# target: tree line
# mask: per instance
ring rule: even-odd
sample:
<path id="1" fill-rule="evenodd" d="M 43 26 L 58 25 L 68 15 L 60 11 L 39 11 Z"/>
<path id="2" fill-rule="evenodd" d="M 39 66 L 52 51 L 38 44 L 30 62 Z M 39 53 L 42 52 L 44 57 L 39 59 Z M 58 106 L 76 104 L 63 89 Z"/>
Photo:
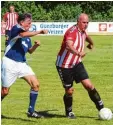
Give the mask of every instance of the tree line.
<path id="1" fill-rule="evenodd" d="M 34 21 L 44 21 L 48 22 L 53 21 L 76 21 L 77 18 L 80 13 L 87 13 L 89 16 L 91 21 L 113 21 L 113 1 L 2 1 L 1 4 L 1 19 L 6 11 L 7 12 L 10 5 L 14 5 L 15 7 L 16 12 L 20 13 L 25 13 L 27 12 L 32 14 L 33 20 Z"/>

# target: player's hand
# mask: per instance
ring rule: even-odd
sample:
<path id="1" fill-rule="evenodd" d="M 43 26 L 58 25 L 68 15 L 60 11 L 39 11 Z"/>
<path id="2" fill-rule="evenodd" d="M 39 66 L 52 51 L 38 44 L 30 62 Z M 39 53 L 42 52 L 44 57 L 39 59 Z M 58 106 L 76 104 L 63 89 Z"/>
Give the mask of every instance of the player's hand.
<path id="1" fill-rule="evenodd" d="M 89 49 L 93 49 L 93 45 L 92 44 L 88 44 L 87 47 Z"/>
<path id="2" fill-rule="evenodd" d="M 81 53 L 77 54 L 83 58 L 86 54 L 85 52 L 79 52 Z"/>
<path id="3" fill-rule="evenodd" d="M 40 41 L 36 40 L 35 42 L 34 40 L 35 45 L 40 46 Z"/>
<path id="4" fill-rule="evenodd" d="M 39 33 L 44 34 L 48 34 L 48 30 L 41 30 L 41 32 Z"/>
<path id="5" fill-rule="evenodd" d="M 0 26 L 6 25 L 6 22 L 4 21 L 3 20 L 1 24 L 3 24 Z"/>

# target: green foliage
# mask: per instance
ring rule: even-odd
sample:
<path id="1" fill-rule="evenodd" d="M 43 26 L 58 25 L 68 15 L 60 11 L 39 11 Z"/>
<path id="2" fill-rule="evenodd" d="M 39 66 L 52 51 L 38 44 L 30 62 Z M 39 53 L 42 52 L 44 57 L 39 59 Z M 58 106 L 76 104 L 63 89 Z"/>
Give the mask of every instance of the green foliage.
<path id="1" fill-rule="evenodd" d="M 63 5 L 64 4 L 59 4 L 59 6 L 58 4 L 52 12 L 52 19 L 54 20 L 58 20 L 59 19 L 61 21 L 66 21 L 70 20 L 71 21 L 75 21 L 76 20 L 78 15 L 82 12 L 82 7 L 81 9 L 79 5 L 77 5 L 77 6 L 65 4 Z"/>
<path id="2" fill-rule="evenodd" d="M 14 5 L 15 7 L 16 12 L 20 13 L 24 13 L 27 12 L 32 13 L 33 19 L 35 21 L 76 21 L 77 16 L 82 12 L 88 13 L 91 18 L 91 20 L 96 21 L 112 21 L 113 19 L 113 1 L 3 1 L 1 2 L 2 8 L 1 16 L 3 17 L 4 13 L 7 12 L 10 5 Z"/>
<path id="3" fill-rule="evenodd" d="M 109 10 L 108 12 L 110 20 L 111 18 L 113 22 L 113 5 Z"/>

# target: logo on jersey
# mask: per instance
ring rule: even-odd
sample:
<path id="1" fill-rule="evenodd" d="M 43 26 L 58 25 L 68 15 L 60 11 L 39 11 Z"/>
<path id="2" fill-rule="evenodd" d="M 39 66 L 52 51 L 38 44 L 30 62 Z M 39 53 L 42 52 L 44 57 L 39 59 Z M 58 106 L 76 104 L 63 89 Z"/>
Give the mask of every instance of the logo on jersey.
<path id="1" fill-rule="evenodd" d="M 27 49 L 28 47 L 28 45 L 24 42 L 26 41 L 22 41 L 22 45 L 24 45 Z"/>
<path id="2" fill-rule="evenodd" d="M 76 26 L 75 26 L 70 29 L 70 33 L 72 33 L 76 28 Z"/>

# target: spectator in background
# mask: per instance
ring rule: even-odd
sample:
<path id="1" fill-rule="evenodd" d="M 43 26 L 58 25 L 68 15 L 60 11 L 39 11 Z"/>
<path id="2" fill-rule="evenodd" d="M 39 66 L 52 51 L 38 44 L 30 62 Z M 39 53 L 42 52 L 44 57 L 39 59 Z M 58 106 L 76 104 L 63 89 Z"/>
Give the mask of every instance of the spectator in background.
<path id="1" fill-rule="evenodd" d="M 5 31 L 5 35 L 6 39 L 5 42 L 5 46 L 7 46 L 8 40 L 10 37 L 11 33 L 11 29 L 15 24 L 16 26 L 18 18 L 18 14 L 19 13 L 15 12 L 15 7 L 11 5 L 9 8 L 9 12 L 6 12 L 3 17 L 2 21 L 2 25 L 6 24 L 4 25 L 6 25 Z"/>

